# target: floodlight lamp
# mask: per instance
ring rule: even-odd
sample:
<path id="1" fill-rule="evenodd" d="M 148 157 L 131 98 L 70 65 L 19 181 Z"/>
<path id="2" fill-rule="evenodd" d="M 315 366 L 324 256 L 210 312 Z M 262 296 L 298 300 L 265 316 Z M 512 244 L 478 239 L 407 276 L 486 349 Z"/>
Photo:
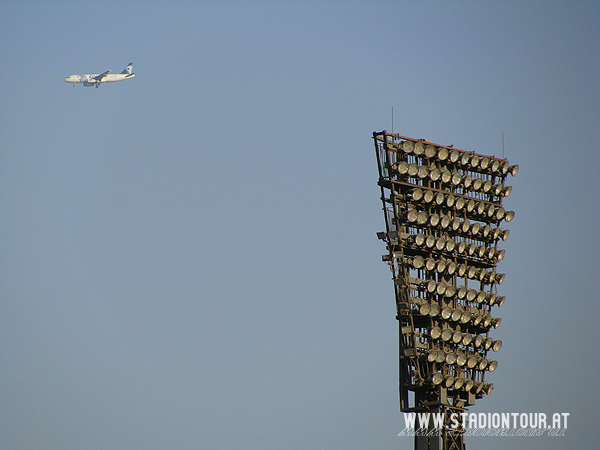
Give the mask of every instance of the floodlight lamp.
<path id="1" fill-rule="evenodd" d="M 506 241 L 509 235 L 509 230 L 507 229 L 503 230 L 499 230 L 499 233 L 498 237 L 499 237 L 504 241 Z"/>
<path id="2" fill-rule="evenodd" d="M 495 371 L 498 365 L 498 363 L 499 362 L 490 360 L 487 369 L 488 372 L 492 372 Z"/>
<path id="3" fill-rule="evenodd" d="M 425 246 L 428 248 L 433 248 L 435 244 L 436 239 L 434 235 L 427 235 L 425 239 Z"/>
<path id="4" fill-rule="evenodd" d="M 445 297 L 452 298 L 456 293 L 456 288 L 454 285 L 448 284 L 450 285 L 447 285 L 445 293 L 444 292 Z"/>
<path id="5" fill-rule="evenodd" d="M 452 310 L 450 307 L 446 306 L 441 310 L 441 315 L 442 319 L 447 320 L 452 316 Z"/>
<path id="6" fill-rule="evenodd" d="M 467 363 L 467 356 L 463 353 L 457 353 L 457 357 L 456 362 L 457 365 L 462 367 L 463 366 Z"/>
<path id="7" fill-rule="evenodd" d="M 466 209 L 469 213 L 475 210 L 477 204 L 476 204 L 475 200 L 471 199 L 466 203 Z"/>
<path id="8" fill-rule="evenodd" d="M 465 384 L 463 388 L 464 388 L 464 390 L 468 392 L 471 391 L 475 383 L 472 379 L 468 379 Z"/>
<path id="9" fill-rule="evenodd" d="M 460 229 L 462 225 L 462 221 L 457 217 L 456 217 L 452 219 L 451 226 L 450 226 L 453 231 L 456 231 Z M 459 200 L 461 200 L 460 198 Z M 458 201 L 457 202 L 458 204 Z"/>
<path id="10" fill-rule="evenodd" d="M 452 174 L 449 170 L 445 169 L 441 171 L 441 179 L 442 183 L 447 184 L 449 184 L 450 183 L 452 178 Z"/>
<path id="11" fill-rule="evenodd" d="M 421 142 L 416 142 L 414 146 L 414 150 L 413 151 L 415 155 L 419 156 L 424 154 L 425 148 L 424 144 Z"/>
<path id="12" fill-rule="evenodd" d="M 484 291 L 479 291 L 475 300 L 478 304 L 480 304 L 484 302 L 487 295 Z"/>
<path id="13" fill-rule="evenodd" d="M 455 363 L 457 358 L 456 354 L 454 352 L 450 352 L 445 354 L 445 363 L 451 365 Z"/>
<path id="14" fill-rule="evenodd" d="M 478 358 L 474 356 L 470 356 L 467 361 L 467 366 L 470 370 L 471 369 L 477 366 L 479 361 L 478 362 Z"/>
<path id="15" fill-rule="evenodd" d="M 433 280 L 431 280 L 427 282 L 426 288 L 429 293 L 433 293 L 435 292 L 437 287 L 437 283 Z"/>
<path id="16" fill-rule="evenodd" d="M 491 347 L 494 352 L 496 352 L 500 350 L 502 346 L 502 341 L 498 340 L 497 340 L 493 342 L 492 347 Z"/>
<path id="17" fill-rule="evenodd" d="M 432 271 L 435 269 L 436 265 L 436 260 L 433 258 L 428 258 L 426 261 L 425 266 L 428 271 Z"/>
<path id="18" fill-rule="evenodd" d="M 433 339 L 438 339 L 441 337 L 442 331 L 440 327 L 436 326 L 434 327 L 432 327 L 429 331 L 429 336 Z"/>
<path id="19" fill-rule="evenodd" d="M 449 156 L 449 152 L 447 148 L 441 147 L 442 148 L 438 148 L 437 158 L 441 161 L 445 161 Z"/>
<path id="20" fill-rule="evenodd" d="M 477 366 L 477 369 L 482 371 L 486 368 L 488 364 L 488 360 L 484 358 L 480 360 Z"/>
<path id="21" fill-rule="evenodd" d="M 402 149 L 405 153 L 410 154 L 414 151 L 414 142 L 409 140 L 407 140 L 400 144 Z"/>
<path id="22" fill-rule="evenodd" d="M 437 285 L 436 289 L 436 293 L 439 295 L 443 295 L 445 293 L 447 286 L 444 282 L 439 282 Z"/>
<path id="23" fill-rule="evenodd" d="M 471 279 L 475 279 L 475 278 L 477 274 L 477 268 L 474 266 L 469 266 L 469 268 L 467 274 L 467 278 Z M 475 244 L 470 244 L 468 247 L 468 252 L 471 257 L 474 253 L 476 248 Z"/>
<path id="24" fill-rule="evenodd" d="M 424 267 L 425 263 L 425 261 L 423 257 L 419 255 L 417 256 L 416 256 L 410 260 L 411 265 L 416 269 L 420 269 Z"/>
<path id="25" fill-rule="evenodd" d="M 416 202 L 418 202 L 421 200 L 422 200 L 424 194 L 422 189 L 420 188 L 414 188 L 411 193 L 412 195 L 412 200 Z"/>
<path id="26" fill-rule="evenodd" d="M 437 150 L 435 146 L 431 145 L 427 145 L 425 148 L 425 153 L 424 151 L 425 157 L 430 159 L 435 157 L 437 153 Z"/>
<path id="27" fill-rule="evenodd" d="M 432 203 L 435 197 L 435 192 L 431 190 L 427 190 L 424 192 L 423 201 L 428 204 L 431 203 Z"/>
<path id="28" fill-rule="evenodd" d="M 449 275 L 453 275 L 456 272 L 457 266 L 455 262 L 450 260 L 447 265 L 446 270 L 446 271 Z M 447 244 L 448 244 L 452 242 L 452 243 L 455 241 L 449 240 Z M 446 248 L 449 252 L 449 246 L 447 245 Z"/>
<path id="29" fill-rule="evenodd" d="M 421 179 L 422 179 L 426 178 L 429 174 L 429 171 L 427 167 L 423 165 L 420 165 L 417 172 L 417 177 Z"/>
<path id="30" fill-rule="evenodd" d="M 500 325 L 501 321 L 501 318 L 493 318 L 491 324 L 496 330 Z"/>
<path id="31" fill-rule="evenodd" d="M 465 333 L 463 336 L 462 345 L 467 346 L 473 341 L 473 335 L 469 333 Z"/>
<path id="32" fill-rule="evenodd" d="M 469 189 L 471 186 L 473 182 L 473 178 L 469 175 L 466 175 L 463 179 L 463 186 L 465 189 Z"/>
<path id="33" fill-rule="evenodd" d="M 467 311 L 463 311 L 459 320 L 461 324 L 465 324 L 469 322 L 471 319 L 471 313 Z"/>
<path id="34" fill-rule="evenodd" d="M 503 304 L 506 298 L 505 296 L 498 296 L 497 298 L 496 296 L 495 302 L 494 304 L 499 307 L 501 307 Z"/>
<path id="35" fill-rule="evenodd" d="M 512 221 L 515 215 L 514 211 L 507 211 L 504 219 L 507 223 L 508 222 Z"/>
<path id="36" fill-rule="evenodd" d="M 452 163 L 456 163 L 460 158 L 462 153 L 456 150 L 451 150 L 449 156 L 450 160 Z"/>
<path id="37" fill-rule="evenodd" d="M 457 269 L 457 275 L 462 278 L 465 274 L 468 269 L 468 267 L 467 265 L 463 263 L 464 264 L 460 264 Z M 461 244 L 464 244 L 464 241 L 460 241 L 462 242 L 459 245 L 459 251 L 460 253 L 464 253 L 464 249 L 462 252 L 460 252 Z M 465 246 L 466 248 L 466 243 Z"/>
<path id="38" fill-rule="evenodd" d="M 493 173 L 497 173 L 500 167 L 500 161 L 498 160 L 493 160 L 490 168 Z"/>
<path id="39" fill-rule="evenodd" d="M 488 157 L 481 157 L 480 160 L 479 164 L 479 168 L 482 170 L 486 170 L 490 165 L 491 161 Z"/>
<path id="40" fill-rule="evenodd" d="M 455 209 L 458 211 L 462 210 L 464 207 L 466 202 L 464 198 L 465 197 L 458 197 L 455 202 Z"/>
<path id="41" fill-rule="evenodd" d="M 501 195 L 504 197 L 508 197 L 512 191 L 512 186 L 506 186 L 505 188 L 504 186 L 501 192 Z"/>
<path id="42" fill-rule="evenodd" d="M 406 161 L 401 161 L 398 163 L 394 163 L 393 168 L 401 175 L 405 175 L 408 173 L 409 169 L 409 163 Z"/>
<path id="43" fill-rule="evenodd" d="M 475 339 L 475 340 L 474 344 L 476 348 L 477 348 L 481 347 L 484 341 L 484 339 L 482 335 L 477 335 Z M 480 315 L 479 317 L 481 317 Z"/>
<path id="44" fill-rule="evenodd" d="M 445 229 L 449 228 L 450 225 L 452 220 L 449 216 L 445 215 L 443 215 L 440 219 L 440 224 L 443 229 Z"/>
<path id="45" fill-rule="evenodd" d="M 477 222 L 473 222 L 470 228 L 471 234 L 475 236 L 476 235 L 478 234 L 481 228 L 481 225 Z"/>
<path id="46" fill-rule="evenodd" d="M 460 320 L 462 316 L 462 310 L 458 309 L 454 309 L 452 312 L 451 316 L 451 320 L 455 322 L 461 321 Z"/>
<path id="47" fill-rule="evenodd" d="M 419 233 L 416 236 L 415 234 L 414 241 L 415 245 L 419 246 L 420 247 L 424 245 L 426 238 L 425 234 Z"/>
<path id="48" fill-rule="evenodd" d="M 432 349 L 430 350 L 429 351 L 427 357 L 428 362 L 432 363 L 436 361 L 437 355 L 437 351 L 436 349 Z"/>
<path id="49" fill-rule="evenodd" d="M 425 304 L 420 305 L 419 310 L 419 314 L 423 316 L 428 316 L 431 310 L 431 306 L 427 303 L 423 303 Z"/>
<path id="50" fill-rule="evenodd" d="M 482 190 L 484 193 L 488 193 L 492 189 L 493 185 L 492 181 L 488 179 L 483 183 Z"/>
<path id="51" fill-rule="evenodd" d="M 496 274 L 493 280 L 496 284 L 500 285 L 504 281 L 506 274 L 502 273 L 496 273 Z"/>
<path id="52" fill-rule="evenodd" d="M 473 325 L 478 326 L 483 320 L 484 318 L 485 317 L 479 314 L 474 314 L 472 318 Z M 479 346 L 477 343 L 477 337 L 476 340 L 476 345 Z"/>
<path id="53" fill-rule="evenodd" d="M 432 227 L 436 227 L 439 223 L 440 221 L 440 217 L 436 212 L 429 217 L 429 222 Z"/>
<path id="54" fill-rule="evenodd" d="M 464 166 L 468 165 L 469 161 L 471 158 L 471 154 L 467 153 L 464 153 L 461 155 L 460 164 Z"/>
<path id="55" fill-rule="evenodd" d="M 445 202 L 447 207 L 450 208 L 455 205 L 456 198 L 453 194 L 449 193 L 445 198 Z"/>
<path id="56" fill-rule="evenodd" d="M 468 219 L 466 219 L 462 222 L 461 227 L 463 233 L 468 233 L 470 227 L 470 223 Z"/>
<path id="57" fill-rule="evenodd" d="M 461 377 L 457 377 L 455 380 L 454 386 L 453 386 L 455 390 L 457 390 L 461 388 L 465 385 L 466 380 L 465 379 Z"/>
<path id="58" fill-rule="evenodd" d="M 477 155 L 473 155 L 470 160 L 468 164 L 472 167 L 470 168 L 476 169 L 479 165 L 480 159 Z"/>
<path id="59" fill-rule="evenodd" d="M 441 339 L 446 342 L 450 341 L 452 338 L 453 334 L 453 330 L 448 328 L 445 328 L 441 333 Z"/>
<path id="60" fill-rule="evenodd" d="M 500 207 L 495 210 L 495 216 L 496 220 L 500 221 L 501 220 L 506 216 L 506 211 L 501 207 Z"/>
<path id="61" fill-rule="evenodd" d="M 465 286 L 461 286 L 458 288 L 457 297 L 460 299 L 464 299 L 467 294 L 468 291 L 466 287 Z"/>
<path id="62" fill-rule="evenodd" d="M 467 290 L 466 297 L 467 301 L 472 302 L 474 301 L 477 296 L 477 291 L 471 288 L 468 288 Z M 472 269 L 476 270 L 475 268 L 471 266 L 469 269 L 469 271 Z"/>
<path id="63" fill-rule="evenodd" d="M 484 346 L 485 350 L 489 350 L 491 347 L 493 343 L 493 341 L 491 337 L 489 337 L 485 339 Z"/>
<path id="64" fill-rule="evenodd" d="M 467 245 L 468 244 L 464 241 L 460 241 L 458 244 L 457 248 L 457 252 L 460 254 L 462 254 L 466 251 Z M 464 272 L 463 273 L 464 275 Z"/>
<path id="65" fill-rule="evenodd" d="M 441 192 L 437 192 L 436 196 L 435 197 L 435 204 L 439 206 L 443 204 L 445 199 L 445 195 Z"/>
<path id="66" fill-rule="evenodd" d="M 482 188 L 483 182 L 483 181 L 481 178 L 477 177 L 473 179 L 472 190 L 477 191 L 478 191 Z"/>
<path id="67" fill-rule="evenodd" d="M 461 331 L 457 330 L 455 330 L 452 335 L 452 340 L 455 344 L 459 344 L 462 340 L 463 338 L 463 334 Z"/>
<path id="68" fill-rule="evenodd" d="M 486 315 L 483 319 L 483 326 L 484 328 L 488 328 L 490 326 L 492 319 L 492 317 L 488 315 Z"/>
<path id="69" fill-rule="evenodd" d="M 474 390 L 474 393 L 478 394 L 482 391 L 484 387 L 484 383 L 482 382 L 475 382 L 473 387 L 472 389 L 472 393 Z"/>
<path id="70" fill-rule="evenodd" d="M 436 244 L 435 246 L 438 251 L 442 251 L 446 246 L 446 240 L 444 237 L 440 237 L 436 239 Z"/>
<path id="71" fill-rule="evenodd" d="M 445 379 L 444 386 L 447 388 L 451 388 L 455 382 L 455 377 L 451 375 Z"/>
<path id="72" fill-rule="evenodd" d="M 431 381 L 432 381 L 433 384 L 437 386 L 438 385 L 442 383 L 444 379 L 443 375 L 440 373 L 435 373 L 432 377 Z"/>
<path id="73" fill-rule="evenodd" d="M 500 196 L 504 188 L 504 184 L 500 183 L 492 186 L 491 191 L 492 194 L 497 197 L 498 196 Z"/>
<path id="74" fill-rule="evenodd" d="M 485 384 L 483 388 L 483 392 L 487 395 L 491 395 L 490 394 L 493 389 L 493 383 L 488 383 L 490 384 Z"/>
<path id="75" fill-rule="evenodd" d="M 450 184 L 455 187 L 461 186 L 460 185 L 463 179 L 461 174 L 457 172 L 453 172 L 450 179 Z"/>
<path id="76" fill-rule="evenodd" d="M 438 170 L 440 169 L 433 167 L 429 173 L 429 177 L 433 182 L 438 181 L 441 177 L 442 174 L 440 170 Z"/>
<path id="77" fill-rule="evenodd" d="M 513 165 L 508 167 L 508 173 L 510 173 L 513 178 L 517 174 L 519 169 L 519 165 Z"/>

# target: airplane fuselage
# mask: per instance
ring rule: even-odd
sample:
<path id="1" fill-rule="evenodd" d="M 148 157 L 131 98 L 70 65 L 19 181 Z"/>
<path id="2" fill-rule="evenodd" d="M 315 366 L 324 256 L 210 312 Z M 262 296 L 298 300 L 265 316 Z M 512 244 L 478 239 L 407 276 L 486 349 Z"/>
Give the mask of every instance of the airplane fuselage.
<path id="1" fill-rule="evenodd" d="M 100 74 L 84 74 L 82 75 L 72 75 L 66 78 L 64 82 L 73 83 L 84 83 L 88 82 L 93 84 L 95 83 L 94 78 Z M 121 81 L 126 79 L 135 77 L 135 74 L 108 74 L 101 82 L 103 83 Z"/>
<path id="2" fill-rule="evenodd" d="M 109 74 L 110 70 L 100 74 L 85 74 L 81 75 L 77 74 L 67 77 L 64 81 L 68 83 L 72 83 L 74 87 L 76 83 L 82 83 L 86 86 L 94 86 L 98 87 L 101 83 L 122 81 L 131 78 L 135 77 L 135 74 L 131 72 L 132 68 L 131 62 L 122 73 L 116 74 Z"/>

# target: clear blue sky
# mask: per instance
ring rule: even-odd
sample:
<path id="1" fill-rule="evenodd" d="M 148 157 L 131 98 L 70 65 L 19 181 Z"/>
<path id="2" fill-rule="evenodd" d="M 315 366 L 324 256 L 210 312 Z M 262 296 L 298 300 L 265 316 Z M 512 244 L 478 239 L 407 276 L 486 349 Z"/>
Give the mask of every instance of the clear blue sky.
<path id="1" fill-rule="evenodd" d="M 505 205 L 517 212 L 499 271 L 508 273 L 500 291 L 508 300 L 497 313 L 504 320 L 493 336 L 504 341 L 490 396 L 478 401 L 472 412 L 570 412 L 566 438 L 468 438 L 467 448 L 595 448 L 598 413 L 599 218 L 600 118 L 600 3 L 595 1 L 459 2 L 412 1 L 298 2 L 81 2 L 3 1 L 0 5 L 0 365 L 0 448 L 29 450 L 180 449 L 411 449 L 413 439 L 396 436 L 405 427 L 398 407 L 397 330 L 391 275 L 380 259 L 386 248 L 374 235 L 384 228 L 372 132 L 392 128 L 390 108 L 394 107 L 394 132 L 501 157 L 503 132 L 507 159 L 521 168 Z M 131 61 L 137 78 L 96 88 L 68 85 L 63 78 L 78 73 L 119 72 Z"/>

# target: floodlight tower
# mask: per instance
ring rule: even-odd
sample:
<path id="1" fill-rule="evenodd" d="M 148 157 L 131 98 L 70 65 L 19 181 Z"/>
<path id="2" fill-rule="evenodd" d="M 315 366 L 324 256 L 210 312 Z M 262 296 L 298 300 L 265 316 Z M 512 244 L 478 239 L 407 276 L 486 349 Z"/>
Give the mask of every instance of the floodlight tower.
<path id="1" fill-rule="evenodd" d="M 505 279 L 505 274 L 496 272 L 496 265 L 505 256 L 498 243 L 507 239 L 509 231 L 501 228 L 501 221 L 511 222 L 515 212 L 503 209 L 502 199 L 510 194 L 512 187 L 504 185 L 507 175 L 516 176 L 518 165 L 510 166 L 506 160 L 474 153 L 382 131 L 373 133 L 377 157 L 386 231 L 376 234 L 386 243 L 388 252 L 383 258 L 392 271 L 400 332 L 399 345 L 400 410 L 404 412 L 426 412 L 444 414 L 443 427 L 415 434 L 415 450 L 465 450 L 461 414 L 478 399 L 490 393 L 494 386 L 485 379 L 487 373 L 496 370 L 497 361 L 488 358 L 488 351 L 499 351 L 503 343 L 490 336 L 490 330 L 498 327 L 501 319 L 494 315 L 491 307 L 500 307 L 506 298 L 498 294 L 497 287 Z M 452 428 L 452 414 L 457 414 L 461 426 Z"/>

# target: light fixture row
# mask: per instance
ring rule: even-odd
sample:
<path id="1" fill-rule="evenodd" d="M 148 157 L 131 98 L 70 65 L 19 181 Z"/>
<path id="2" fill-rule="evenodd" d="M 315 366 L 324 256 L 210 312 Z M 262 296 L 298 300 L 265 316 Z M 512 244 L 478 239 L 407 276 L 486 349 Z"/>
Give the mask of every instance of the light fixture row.
<path id="1" fill-rule="evenodd" d="M 455 252 L 459 255 L 464 255 L 470 257 L 489 260 L 495 262 L 501 261 L 504 257 L 505 251 L 494 246 L 478 245 L 474 243 L 468 243 L 463 240 L 457 242 L 451 238 L 442 236 L 436 237 L 432 235 L 428 235 L 423 239 L 407 239 L 407 244 L 422 248 L 429 249 L 434 251 L 451 253 Z M 423 267 L 419 260 L 413 262 L 422 266 L 413 265 L 414 268 L 419 269 Z M 456 271 L 452 267 L 447 270 L 452 270 L 451 275 Z M 428 270 L 435 270 L 429 267 L 431 262 L 428 266 Z M 426 236 L 422 234 L 412 236 Z"/>
<path id="2" fill-rule="evenodd" d="M 464 325 L 470 325 L 485 329 L 492 327 L 497 328 L 501 322 L 501 318 L 493 318 L 488 314 L 473 314 L 467 310 L 459 309 L 454 309 L 448 306 L 441 308 L 437 304 L 422 303 L 418 309 L 418 313 L 423 316 L 434 317 L 439 317 L 448 322 L 455 322 Z M 443 341 L 447 342 L 451 340 L 457 344 L 461 343 L 463 333 L 459 330 L 454 330 L 447 328 L 442 330 L 440 336 Z M 433 334 L 429 334 L 433 339 L 437 339 Z M 453 337 L 452 333 L 455 333 Z"/>
<path id="3" fill-rule="evenodd" d="M 401 213 L 400 218 L 418 226 L 431 226 L 436 227 L 439 225 L 444 229 L 456 231 L 460 230 L 464 233 L 468 232 L 471 226 L 468 219 L 461 220 L 459 217 L 453 217 L 448 214 L 428 213 L 427 211 L 414 209 L 407 209 Z M 470 218 L 487 223 L 499 223 L 502 219 L 509 223 L 514 217 L 514 211 L 507 211 L 502 207 L 497 207 L 492 204 L 481 201 L 469 200 L 464 205 L 464 209 Z M 485 228 L 485 226 L 472 224 L 475 228 L 471 233 L 478 234 L 481 228 Z M 454 207 L 453 211 L 461 211 Z M 466 221 L 467 225 L 462 224 Z"/>
<path id="4" fill-rule="evenodd" d="M 431 383 L 435 386 L 442 385 L 446 388 L 456 390 L 460 390 L 473 393 L 479 396 L 489 395 L 493 389 L 493 384 L 489 383 L 477 382 L 469 379 L 467 380 L 461 377 L 455 377 L 451 375 L 445 376 L 441 373 L 438 372 L 433 374 L 430 378 Z"/>
<path id="5" fill-rule="evenodd" d="M 479 281 L 483 284 L 494 284 L 501 285 L 505 278 L 505 274 L 496 272 L 495 269 L 488 270 L 463 263 L 457 264 L 451 260 L 428 258 L 426 259 L 419 255 L 411 258 L 406 258 L 402 261 L 414 269 L 431 271 L 443 275 L 447 274 L 451 276 L 455 275 L 461 278 L 471 279 Z M 445 295 L 452 298 L 460 289 L 460 287 L 445 283 L 440 281 L 430 280 L 415 279 L 422 286 L 426 286 L 428 292 L 432 293 L 436 290 L 438 294 L 442 294 L 451 288 L 455 290 Z M 437 288 L 431 287 L 432 283 L 436 283 Z"/>
<path id="6" fill-rule="evenodd" d="M 438 349 L 430 349 L 427 354 L 427 361 L 431 363 L 454 365 L 461 367 L 466 367 L 467 369 L 486 370 L 492 373 L 497 367 L 497 362 L 493 360 L 489 360 L 479 354 L 468 354 L 461 352 L 448 352 Z"/>
<path id="7" fill-rule="evenodd" d="M 512 186 L 505 186 L 504 183 L 495 183 L 491 180 L 465 174 L 455 171 L 453 172 L 447 169 L 441 169 L 435 166 L 418 165 L 417 163 L 409 163 L 405 160 L 392 164 L 392 169 L 397 172 L 400 176 L 408 178 L 417 178 L 421 180 L 429 179 L 433 182 L 441 182 L 442 184 L 452 186 L 454 189 L 461 188 L 465 190 L 487 194 L 497 197 L 506 197 L 511 194 Z"/>
<path id="8" fill-rule="evenodd" d="M 460 300 L 471 303 L 476 303 L 479 305 L 485 305 L 501 307 L 504 304 L 506 297 L 492 292 L 479 291 L 465 286 L 459 286 L 449 285 L 454 287 L 449 290 L 456 289 L 456 294 L 454 297 Z M 410 296 L 410 301 L 416 305 L 421 305 L 427 303 L 431 302 L 427 299 L 416 296 Z M 474 314 L 479 314 L 480 310 L 479 308 L 470 309 L 470 306 L 465 309 Z M 429 293 L 437 292 L 437 283 L 433 280 L 427 281 L 427 286 L 436 284 L 435 291 Z M 416 293 L 423 292 L 418 289 L 423 285 L 416 285 L 416 282 L 413 286 L 415 289 Z M 411 283 L 414 283 L 415 279 L 411 277 Z M 429 292 L 426 289 L 425 292 Z"/>
<path id="9" fill-rule="evenodd" d="M 414 188 L 411 192 L 411 199 L 413 203 L 438 206 L 457 212 L 465 211 L 470 214 L 483 217 L 483 221 L 499 221 L 504 219 L 508 222 L 514 218 L 514 212 L 508 212 L 501 206 L 497 206 L 497 204 L 472 198 L 434 190 L 425 188 Z"/>
<path id="10" fill-rule="evenodd" d="M 506 160 L 501 160 L 484 156 L 480 156 L 473 153 L 452 149 L 445 147 L 438 147 L 434 145 L 418 141 L 407 140 L 401 143 L 395 143 L 394 148 L 402 151 L 408 155 L 413 155 L 420 158 L 435 159 L 442 162 L 459 165 L 468 170 L 482 173 L 491 174 L 495 176 L 503 177 L 509 174 L 515 177 L 519 169 L 518 165 L 510 166 Z"/>
<path id="11" fill-rule="evenodd" d="M 494 340 L 489 337 L 485 337 L 480 334 L 475 335 L 457 330 L 454 330 L 450 328 L 441 328 L 436 326 L 429 329 L 429 336 L 435 339 L 454 344 L 466 346 L 472 345 L 474 349 L 481 349 L 486 351 L 491 349 L 495 352 L 499 351 L 502 346 L 502 342 L 499 340 Z"/>

